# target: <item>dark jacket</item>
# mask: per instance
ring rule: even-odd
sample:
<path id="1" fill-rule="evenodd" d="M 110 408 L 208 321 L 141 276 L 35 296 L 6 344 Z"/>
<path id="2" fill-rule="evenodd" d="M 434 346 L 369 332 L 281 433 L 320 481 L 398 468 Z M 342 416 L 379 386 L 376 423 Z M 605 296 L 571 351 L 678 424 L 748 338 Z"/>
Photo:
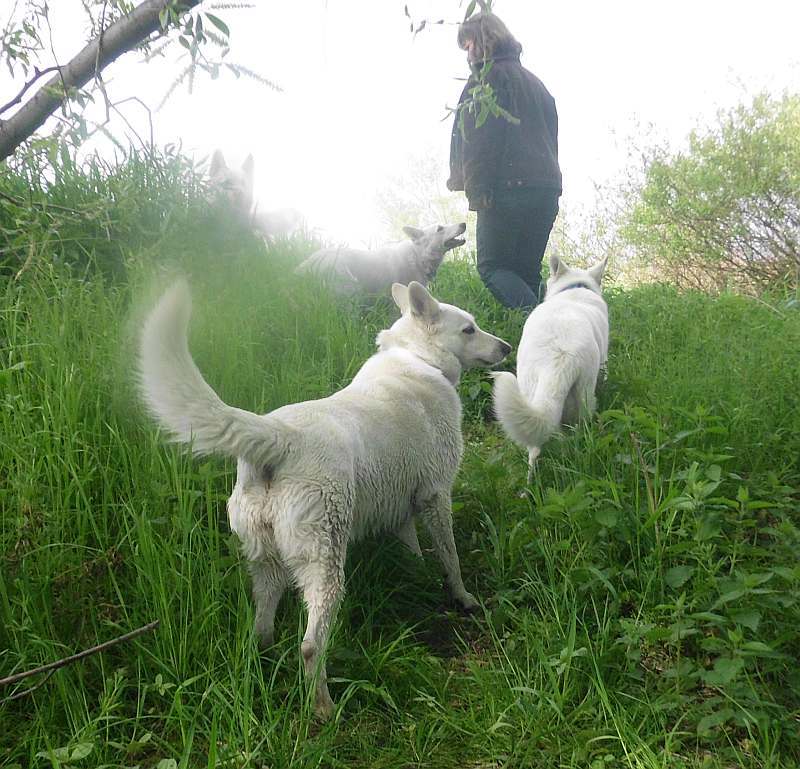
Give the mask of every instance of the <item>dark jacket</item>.
<path id="1" fill-rule="evenodd" d="M 555 101 L 540 80 L 520 64 L 518 47 L 505 50 L 498 49 L 485 79 L 492 87 L 498 104 L 519 120 L 518 124 L 510 122 L 505 117 L 489 115 L 483 124 L 476 128 L 476 114 L 466 108 L 472 88 L 479 84 L 479 79 L 473 73 L 461 94 L 451 137 L 449 190 L 464 190 L 472 210 L 491 207 L 496 191 L 530 187 L 551 189 L 560 193 L 563 186 L 558 162 L 558 121 Z M 464 114 L 462 134 L 459 115 Z"/>

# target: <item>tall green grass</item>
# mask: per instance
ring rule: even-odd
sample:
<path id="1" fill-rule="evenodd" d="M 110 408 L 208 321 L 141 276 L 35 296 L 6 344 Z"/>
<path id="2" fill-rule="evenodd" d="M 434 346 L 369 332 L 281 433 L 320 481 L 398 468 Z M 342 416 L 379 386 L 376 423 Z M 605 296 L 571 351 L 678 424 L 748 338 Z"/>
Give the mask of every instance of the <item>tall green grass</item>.
<path id="1" fill-rule="evenodd" d="M 254 639 L 248 580 L 224 511 L 236 468 L 224 460 L 193 460 L 161 440 L 136 403 L 131 366 L 141 317 L 175 273 L 188 273 L 195 297 L 190 344 L 202 373 L 227 402 L 256 411 L 327 394 L 346 383 L 374 348 L 374 335 L 396 317 L 391 303 L 341 303 L 291 272 L 310 246 L 300 243 L 269 249 L 215 217 L 196 198 L 177 204 L 171 217 L 98 247 L 92 224 L 74 230 L 86 262 L 58 259 L 39 229 L 29 236 L 38 255 L 18 281 L 5 280 L 0 303 L 0 676 L 35 667 L 158 618 L 158 630 L 64 669 L 22 700 L 0 703 L 0 766 L 557 767 L 795 766 L 800 758 L 799 570 L 800 448 L 800 315 L 739 297 L 680 294 L 663 286 L 608 292 L 612 324 L 611 358 L 597 418 L 547 445 L 532 486 L 525 488 L 525 458 L 491 423 L 487 374 L 472 372 L 462 382 L 467 453 L 454 492 L 456 530 L 466 584 L 484 603 L 478 616 L 459 617 L 446 602 L 437 566 L 430 554 L 420 563 L 395 542 L 368 540 L 350 549 L 347 590 L 329 653 L 331 691 L 340 708 L 330 724 L 313 723 L 298 651 L 305 617 L 297 597 L 288 594 L 278 611 L 276 646 L 260 654 Z M 496 306 L 466 260 L 444 264 L 433 293 L 474 313 L 481 325 L 517 344 L 524 318 Z M 110 206 L 136 230 L 123 195 Z M 129 168 L 131 189 L 140 195 L 145 177 Z M 115 183 L 113 174 L 99 174 L 98 195 Z"/>

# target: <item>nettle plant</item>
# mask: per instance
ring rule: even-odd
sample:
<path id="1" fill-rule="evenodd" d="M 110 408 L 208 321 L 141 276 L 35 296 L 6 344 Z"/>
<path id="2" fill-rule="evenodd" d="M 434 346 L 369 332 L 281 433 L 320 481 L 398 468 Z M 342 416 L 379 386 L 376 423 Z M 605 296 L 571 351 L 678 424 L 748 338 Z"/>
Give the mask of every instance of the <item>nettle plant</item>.
<path id="1" fill-rule="evenodd" d="M 580 466 L 580 453 L 591 453 L 606 469 L 605 476 L 579 473 L 580 479 L 559 489 L 531 490 L 531 517 L 564 541 L 566 552 L 580 541 L 586 548 L 569 575 L 576 590 L 601 602 L 610 597 L 618 615 L 615 644 L 622 653 L 625 674 L 664 699 L 667 709 L 693 705 L 689 721 L 700 737 L 723 725 L 744 729 L 790 726 L 790 713 L 782 699 L 800 684 L 794 665 L 799 650 L 796 635 L 785 630 L 796 626 L 800 599 L 800 568 L 794 564 L 800 541 L 800 531 L 792 517 L 792 489 L 772 477 L 753 481 L 726 467 L 736 457 L 725 448 L 730 428 L 727 421 L 700 408 L 683 416 L 695 426 L 671 434 L 667 425 L 645 409 L 607 410 L 599 415 L 600 431 L 579 431 L 563 449 L 570 454 L 564 466 Z"/>

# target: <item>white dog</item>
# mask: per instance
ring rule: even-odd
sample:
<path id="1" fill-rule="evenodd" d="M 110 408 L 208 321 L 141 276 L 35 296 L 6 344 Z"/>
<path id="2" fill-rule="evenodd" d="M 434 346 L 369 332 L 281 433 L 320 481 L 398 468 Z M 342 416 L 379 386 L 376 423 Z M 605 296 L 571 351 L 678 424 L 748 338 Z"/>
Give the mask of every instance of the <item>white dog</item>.
<path id="1" fill-rule="evenodd" d="M 456 388 L 462 368 L 495 365 L 512 350 L 506 342 L 479 329 L 471 315 L 453 306 L 437 302 L 420 283 L 392 286 L 392 295 L 403 316 L 377 337 L 378 349 L 347 387 L 327 398 L 285 406 L 263 416 L 226 405 L 203 379 L 186 346 L 191 297 L 184 281 L 167 290 L 147 319 L 140 342 L 140 390 L 155 419 L 178 441 L 190 443 L 197 454 L 214 452 L 238 458 L 238 478 L 228 506 L 231 529 L 238 535 L 250 564 L 256 608 L 255 628 L 265 645 L 272 642 L 275 611 L 284 589 L 291 581 L 302 591 L 308 610 L 308 623 L 301 649 L 308 677 L 317 675 L 315 710 L 320 717 L 329 717 L 333 707 L 326 681 L 324 654 L 330 629 L 344 586 L 344 568 L 347 542 L 368 534 L 393 531 L 417 554 L 421 556 L 414 523 L 415 516 L 427 527 L 454 599 L 467 610 L 477 603 L 463 585 L 452 529 L 451 488 L 462 455 L 461 408 Z"/>
<path id="2" fill-rule="evenodd" d="M 214 151 L 209 170 L 209 181 L 216 195 L 225 202 L 233 213 L 243 221 L 249 223 L 253 204 L 254 174 L 254 158 L 250 153 L 239 169 L 229 168 L 220 149 Z"/>
<path id="3" fill-rule="evenodd" d="M 436 225 L 423 229 L 408 226 L 403 228 L 410 240 L 385 246 L 373 251 L 344 248 L 328 248 L 317 251 L 298 266 L 297 273 L 314 273 L 328 280 L 337 292 L 347 295 L 359 292 L 378 294 L 388 289 L 394 282 L 407 283 L 414 281 L 427 285 L 434 277 L 447 251 L 465 244 L 464 239 L 459 237 L 467 230 L 465 222 L 451 225 Z"/>
<path id="4" fill-rule="evenodd" d="M 242 221 L 267 240 L 284 237 L 289 237 L 302 229 L 304 222 L 302 215 L 294 209 L 284 208 L 273 210 L 262 210 L 254 202 L 254 159 L 252 154 L 248 155 L 240 169 L 229 168 L 221 150 L 216 150 L 213 154 L 209 170 L 209 181 L 216 192 L 226 203 L 231 211 Z"/>
<path id="5" fill-rule="evenodd" d="M 305 223 L 302 214 L 294 208 L 285 208 L 261 211 L 257 206 L 253 211 L 252 218 L 252 223 L 255 230 L 267 239 L 288 238 L 302 230 Z"/>
<path id="6" fill-rule="evenodd" d="M 532 478 L 534 464 L 546 440 L 557 431 L 562 423 L 571 424 L 594 411 L 596 406 L 595 389 L 599 373 L 607 358 L 609 329 L 607 307 L 601 295 L 600 285 L 606 265 L 606 259 L 587 270 L 570 268 L 554 256 L 550 260 L 551 275 L 548 280 L 545 300 L 532 311 L 525 323 L 517 357 L 517 377 L 507 372 L 494 374 L 494 409 L 503 429 L 513 441 L 529 450 L 529 483 Z"/>

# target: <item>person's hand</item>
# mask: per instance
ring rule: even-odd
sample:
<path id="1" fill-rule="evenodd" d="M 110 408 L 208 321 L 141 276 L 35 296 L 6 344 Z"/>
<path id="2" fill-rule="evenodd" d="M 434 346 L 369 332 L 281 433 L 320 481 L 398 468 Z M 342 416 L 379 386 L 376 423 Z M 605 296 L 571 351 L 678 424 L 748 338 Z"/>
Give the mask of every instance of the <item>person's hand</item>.
<path id="1" fill-rule="evenodd" d="M 452 191 L 456 191 L 460 189 L 458 182 L 451 177 L 446 182 L 446 186 L 448 190 Z"/>
<path id="2" fill-rule="evenodd" d="M 486 191 L 476 196 L 475 201 L 475 206 L 476 210 L 481 209 L 488 209 L 493 207 L 493 195 L 491 191 Z"/>

